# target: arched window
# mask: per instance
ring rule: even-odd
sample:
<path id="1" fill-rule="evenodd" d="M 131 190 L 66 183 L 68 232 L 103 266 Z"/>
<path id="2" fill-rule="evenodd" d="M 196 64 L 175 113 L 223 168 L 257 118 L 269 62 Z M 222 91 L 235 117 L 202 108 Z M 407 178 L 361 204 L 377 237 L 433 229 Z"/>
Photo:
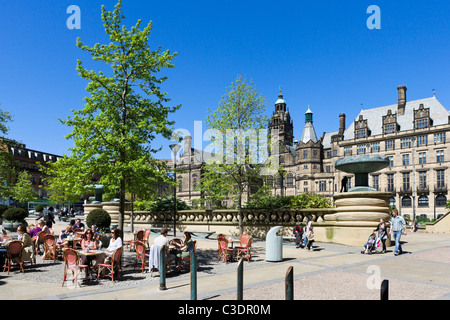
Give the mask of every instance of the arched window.
<path id="1" fill-rule="evenodd" d="M 195 189 L 198 184 L 198 178 L 197 174 L 193 174 L 192 179 L 193 187 L 194 191 Z"/>
<path id="2" fill-rule="evenodd" d="M 286 181 L 286 185 L 288 188 L 292 188 L 293 186 L 293 175 L 294 174 L 290 173 L 288 175 L 287 173 Z"/>
<path id="3" fill-rule="evenodd" d="M 447 202 L 446 196 L 444 195 L 438 195 L 436 198 L 436 207 L 445 207 Z"/>
<path id="4" fill-rule="evenodd" d="M 391 197 L 389 198 L 390 202 L 390 206 L 395 206 L 396 201 L 395 197 Z"/>
<path id="5" fill-rule="evenodd" d="M 402 198 L 402 207 L 411 207 L 412 205 L 411 198 L 410 196 L 406 196 Z"/>
<path id="6" fill-rule="evenodd" d="M 428 207 L 429 205 L 429 200 L 427 196 L 425 195 L 421 195 L 418 199 L 418 207 Z"/>

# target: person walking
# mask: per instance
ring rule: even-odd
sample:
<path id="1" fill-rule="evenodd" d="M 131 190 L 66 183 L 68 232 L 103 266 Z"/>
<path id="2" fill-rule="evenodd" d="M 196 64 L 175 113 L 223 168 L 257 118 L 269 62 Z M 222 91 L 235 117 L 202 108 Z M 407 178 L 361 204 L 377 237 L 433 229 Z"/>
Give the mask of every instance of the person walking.
<path id="1" fill-rule="evenodd" d="M 295 236 L 295 240 L 296 248 L 300 248 L 302 244 L 303 233 L 303 229 L 301 225 L 300 224 L 295 227 L 294 226 L 293 232 Z"/>
<path id="2" fill-rule="evenodd" d="M 402 217 L 398 215 L 398 211 L 399 210 L 395 209 L 391 212 L 393 216 L 390 222 L 391 227 L 390 232 L 391 236 L 393 236 L 395 241 L 395 245 L 394 254 L 396 256 L 403 253 L 403 251 L 400 242 L 401 236 L 402 234 L 406 235 L 406 223 L 403 217 Z"/>
<path id="3" fill-rule="evenodd" d="M 307 247 L 308 243 L 308 236 L 312 227 L 312 215 L 308 215 L 307 220 L 307 221 L 304 234 L 303 236 L 304 240 L 304 247 Z"/>

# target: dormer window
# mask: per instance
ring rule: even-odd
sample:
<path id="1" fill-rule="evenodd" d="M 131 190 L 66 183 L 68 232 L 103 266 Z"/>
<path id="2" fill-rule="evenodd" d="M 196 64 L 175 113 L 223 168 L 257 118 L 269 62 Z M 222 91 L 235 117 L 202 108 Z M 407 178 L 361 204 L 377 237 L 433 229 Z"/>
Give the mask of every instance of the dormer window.
<path id="1" fill-rule="evenodd" d="M 384 134 L 388 134 L 397 132 L 398 130 L 397 118 L 397 114 L 392 114 L 392 111 L 389 109 L 386 116 L 383 116 L 383 120 L 382 118 L 383 124 L 383 130 Z"/>
<path id="2" fill-rule="evenodd" d="M 358 120 L 354 122 L 355 130 L 355 138 L 357 139 L 366 138 L 370 136 L 370 130 L 368 129 L 367 120 L 364 120 L 362 115 L 360 115 Z"/>
<path id="3" fill-rule="evenodd" d="M 413 110 L 414 116 L 414 128 L 417 129 L 421 129 L 430 127 L 432 125 L 432 121 L 430 117 L 430 108 L 424 108 L 424 104 L 420 104 L 420 105 L 418 110 Z"/>

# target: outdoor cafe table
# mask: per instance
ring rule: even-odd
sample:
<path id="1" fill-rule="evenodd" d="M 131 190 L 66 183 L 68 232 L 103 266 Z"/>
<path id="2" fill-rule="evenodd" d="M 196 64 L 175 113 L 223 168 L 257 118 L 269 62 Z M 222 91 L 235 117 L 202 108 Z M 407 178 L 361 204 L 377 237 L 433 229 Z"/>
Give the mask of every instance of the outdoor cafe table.
<path id="1" fill-rule="evenodd" d="M 65 239 L 64 240 L 68 241 L 69 245 L 69 247 L 70 247 L 74 248 L 78 242 L 80 242 L 84 239 L 73 236 L 69 236 Z"/>
<path id="2" fill-rule="evenodd" d="M 80 255 L 85 256 L 88 258 L 87 260 L 88 269 L 87 276 L 88 281 L 92 273 L 90 271 L 92 263 L 92 259 L 93 257 L 97 257 L 104 253 L 102 250 L 89 250 L 88 252 L 84 250 L 79 250 L 81 251 L 78 251 Z"/>

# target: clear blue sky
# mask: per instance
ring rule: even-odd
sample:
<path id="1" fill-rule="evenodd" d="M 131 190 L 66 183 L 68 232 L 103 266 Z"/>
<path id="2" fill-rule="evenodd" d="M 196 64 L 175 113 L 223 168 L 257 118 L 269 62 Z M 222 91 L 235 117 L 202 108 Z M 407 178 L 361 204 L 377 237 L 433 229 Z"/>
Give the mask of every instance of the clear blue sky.
<path id="1" fill-rule="evenodd" d="M 176 67 L 166 73 L 169 78 L 163 86 L 173 105 L 181 104 L 182 108 L 170 117 L 176 122 L 175 128 L 184 128 L 193 132 L 194 121 L 204 121 L 208 107 L 214 109 L 238 73 L 252 80 L 260 93 L 267 97 L 267 115 L 272 113 L 280 85 L 294 121 L 294 135 L 299 140 L 304 124 L 304 114 L 309 104 L 314 114 L 314 124 L 317 135 L 338 129 L 338 114 L 344 112 L 347 116 L 347 127 L 358 114 L 362 103 L 365 109 L 397 103 L 397 85 L 404 84 L 408 87 L 407 100 L 431 97 L 435 88 L 437 98 L 446 108 L 450 108 L 450 2 L 437 0 L 423 1 L 383 1 L 379 0 L 337 1 L 275 1 L 253 0 L 151 1 L 123 0 L 127 27 L 135 24 L 139 17 L 143 22 L 154 21 L 150 42 L 154 49 L 158 46 L 179 53 L 173 61 Z M 100 16 L 101 3 L 113 10 L 116 0 L 73 0 L 45 1 L 23 0 L 19 1 L 1 1 L 0 8 L 0 108 L 12 113 L 14 120 L 10 125 L 10 137 L 26 144 L 28 148 L 61 155 L 66 154 L 73 143 L 64 137 L 71 129 L 62 125 L 56 118 L 66 119 L 71 114 L 71 109 L 82 109 L 87 82 L 79 77 L 75 69 L 77 58 L 86 63 L 92 59 L 74 45 L 78 36 L 87 45 L 107 42 Z M 81 8 L 81 30 L 69 30 L 65 24 L 70 15 L 66 11 L 71 4 Z M 371 4 L 381 8 L 381 30 L 369 30 L 365 23 L 370 16 L 366 11 Z M 169 142 L 158 138 L 155 143 L 165 147 L 155 157 L 170 158 Z"/>

